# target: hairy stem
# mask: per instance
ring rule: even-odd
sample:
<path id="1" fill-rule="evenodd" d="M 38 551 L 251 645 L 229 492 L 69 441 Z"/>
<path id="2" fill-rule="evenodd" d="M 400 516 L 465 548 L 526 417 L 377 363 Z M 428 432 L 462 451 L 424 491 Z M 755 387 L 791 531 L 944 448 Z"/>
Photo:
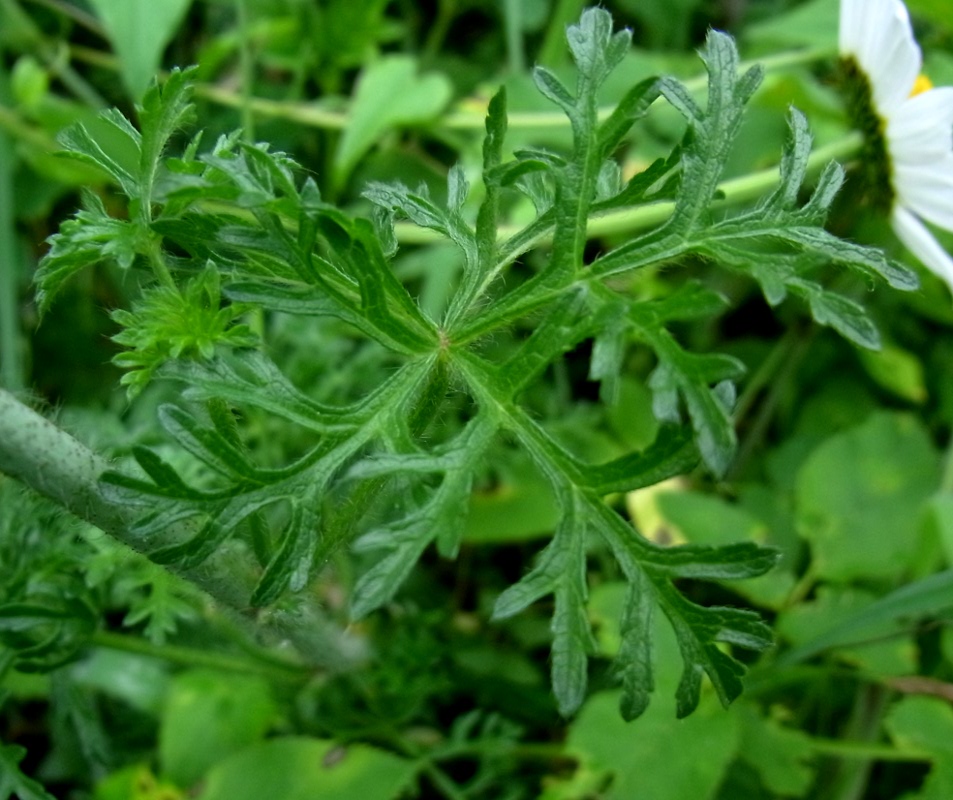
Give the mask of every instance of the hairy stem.
<path id="1" fill-rule="evenodd" d="M 133 515 L 104 496 L 98 481 L 101 474 L 111 466 L 100 456 L 5 391 L 0 390 L 0 470 L 135 550 L 142 552 L 145 543 L 130 533 Z M 306 663 L 337 669 L 351 665 L 360 656 L 361 644 L 332 629 L 314 602 L 302 597 L 291 612 L 280 608 L 260 611 L 256 621 L 262 631 L 281 639 L 290 638 Z M 253 620 L 249 611 L 249 602 L 257 577 L 257 568 L 246 553 L 221 549 L 199 567 L 175 570 L 179 575 L 197 586 L 247 622 Z M 196 532 L 183 523 L 170 524 L 167 535 L 173 542 Z"/>

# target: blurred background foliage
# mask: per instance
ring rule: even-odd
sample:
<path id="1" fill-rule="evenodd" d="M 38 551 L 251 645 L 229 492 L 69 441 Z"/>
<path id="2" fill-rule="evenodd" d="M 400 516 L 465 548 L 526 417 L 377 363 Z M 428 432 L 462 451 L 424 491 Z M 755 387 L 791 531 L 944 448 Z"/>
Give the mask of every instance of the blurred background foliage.
<path id="1" fill-rule="evenodd" d="M 537 539 L 551 535 L 556 515 L 547 486 L 524 459 L 500 445 L 474 498 L 465 547 L 455 563 L 428 554 L 393 605 L 351 630 L 369 651 L 360 669 L 315 675 L 252 643 L 195 590 L 0 478 L 0 797 L 26 798 L 56 797 L 110 800 L 404 797 L 695 800 L 782 798 L 948 800 L 953 794 L 953 464 L 944 451 L 953 427 L 953 311 L 946 288 L 922 270 L 922 290 L 903 295 L 847 284 L 877 320 L 885 345 L 879 353 L 859 352 L 788 303 L 772 312 L 749 280 L 696 263 L 640 274 L 630 291 L 658 298 L 695 277 L 732 299 L 730 314 L 677 329 L 694 350 L 728 352 L 748 366 L 736 413 L 741 449 L 726 479 L 716 482 L 701 472 L 625 497 L 626 509 L 645 535 L 658 541 L 720 544 L 746 538 L 779 546 L 785 559 L 769 576 L 729 587 L 684 587 L 704 602 L 759 608 L 777 628 L 778 647 L 751 665 L 746 694 L 726 713 L 708 692 L 698 713 L 678 722 L 672 700 L 678 655 L 660 629 L 657 698 L 643 719 L 622 723 L 609 664 L 619 645 L 617 622 L 623 585 L 603 546 L 593 541 L 588 560 L 597 651 L 591 696 L 575 719 L 560 720 L 547 682 L 548 609 L 491 625 L 488 614 L 498 593 L 529 568 Z M 566 121 L 533 89 L 528 70 L 537 63 L 568 72 L 563 30 L 583 8 L 581 0 L 91 0 L 0 0 L 0 378 L 7 389 L 28 389 L 51 405 L 58 423 L 101 452 L 123 458 L 136 443 L 162 447 L 154 409 L 173 391 L 160 382 L 130 404 L 118 386 L 111 310 L 129 308 L 140 288 L 129 274 L 104 264 L 72 281 L 40 325 L 30 283 L 46 239 L 76 208 L 81 187 L 111 201 L 102 173 L 56 156 L 56 133 L 78 119 L 95 130 L 97 110 L 116 105 L 129 117 L 155 72 L 178 65 L 198 64 L 198 122 L 209 142 L 236 127 L 300 160 L 328 198 L 353 210 L 370 209 L 359 193 L 370 180 L 399 180 L 443 197 L 448 167 L 458 162 L 477 185 L 485 105 L 499 83 L 507 84 L 512 119 L 506 147 L 569 147 Z M 694 51 L 710 25 L 733 33 L 746 59 L 765 59 L 769 75 L 751 105 L 727 178 L 776 165 L 789 104 L 806 112 L 819 146 L 848 132 L 834 78 L 837 0 L 613 0 L 604 5 L 636 35 L 624 68 L 603 90 L 607 107 L 647 74 L 669 73 L 691 80 L 701 68 Z M 635 348 L 615 404 L 599 406 L 585 351 L 569 353 L 530 393 L 529 403 L 579 452 L 606 457 L 653 441 L 648 352 Z M 319 399 L 346 400 L 388 367 L 383 352 L 350 339 L 342 323 L 278 316 L 250 320 L 295 385 Z M 403 228 L 396 268 L 427 310 L 441 309 L 461 265 L 455 249 Z M 953 20 L 946 0 L 909 0 L 929 75 L 936 84 L 953 84 Z M 657 107 L 625 144 L 622 170 L 631 175 L 671 149 L 683 130 L 676 113 Z M 829 224 L 839 234 L 904 254 L 850 180 Z M 345 598 L 361 556 L 342 552 L 315 590 L 336 624 L 346 625 Z M 264 462 L 282 463 L 301 449 L 262 413 L 244 419 L 246 440 Z M 504 210 L 511 223 L 526 220 L 532 209 L 515 204 Z M 621 229 L 590 243 L 595 252 L 627 236 Z"/>

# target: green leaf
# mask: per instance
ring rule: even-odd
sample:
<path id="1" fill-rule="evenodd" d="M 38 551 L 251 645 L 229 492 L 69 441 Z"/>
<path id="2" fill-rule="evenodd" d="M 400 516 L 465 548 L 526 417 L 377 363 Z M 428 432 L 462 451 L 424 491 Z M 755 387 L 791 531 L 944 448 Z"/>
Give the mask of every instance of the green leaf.
<path id="1" fill-rule="evenodd" d="M 880 386 L 899 398 L 918 405 L 926 402 L 928 395 L 924 365 L 921 359 L 915 354 L 895 344 L 889 344 L 882 347 L 878 352 L 860 351 L 860 361 L 869 376 Z"/>
<path id="2" fill-rule="evenodd" d="M 161 156 L 173 134 L 192 119 L 194 111 L 191 101 L 193 77 L 196 67 L 185 70 L 173 69 L 164 83 L 155 82 L 144 95 L 139 112 L 142 134 L 139 170 L 140 200 L 143 205 L 152 203 L 152 191 Z M 126 4 L 129 0 L 122 0 L 121 5 Z M 186 0 L 172 0 L 181 3 Z"/>
<path id="3" fill-rule="evenodd" d="M 562 521 L 552 544 L 564 550 L 564 558 L 554 590 L 555 603 L 552 620 L 552 686 L 560 713 L 566 717 L 576 712 L 585 698 L 587 684 L 588 657 L 594 646 L 586 605 L 588 594 L 586 562 L 586 530 L 584 519 L 579 518 L 578 500 L 574 498 L 562 508 Z M 560 531 L 564 532 L 562 541 L 557 543 Z"/>
<path id="4" fill-rule="evenodd" d="M 857 579 L 894 579 L 905 573 L 916 557 L 921 534 L 917 518 L 927 499 L 935 490 L 939 482 L 938 456 L 927 434 L 913 417 L 878 412 L 859 426 L 830 438 L 815 450 L 804 464 L 797 477 L 796 495 L 798 530 L 811 544 L 814 569 L 818 575 L 829 580 L 846 581 Z"/>
<path id="5" fill-rule="evenodd" d="M 647 575 L 639 571 L 629 584 L 619 623 L 620 644 L 616 660 L 617 669 L 622 683 L 622 694 L 619 705 L 622 718 L 627 722 L 642 716 L 649 706 L 651 695 L 655 688 L 653 657 L 655 628 L 654 618 L 655 600 Z"/>
<path id="6" fill-rule="evenodd" d="M 814 636 L 781 656 L 777 663 L 784 666 L 795 664 L 809 659 L 828 650 L 851 648 L 866 642 L 875 642 L 883 637 L 909 627 L 911 620 L 948 613 L 953 606 L 953 571 L 948 570 L 916 581 L 867 604 L 818 634 L 816 625 L 811 627 Z M 829 620 L 831 614 L 825 610 L 824 618 Z"/>
<path id="7" fill-rule="evenodd" d="M 300 737 L 282 737 L 248 747 L 219 763 L 209 771 L 198 800 L 260 800 L 264 797 L 273 797 L 285 800 L 311 800 L 319 796 L 322 800 L 397 800 L 412 786 L 418 767 L 413 761 L 405 760 L 377 748 L 361 744 L 339 745 L 334 742 Z"/>
<path id="8" fill-rule="evenodd" d="M 163 774 L 182 787 L 194 786 L 212 766 L 231 755 L 262 739 L 275 719 L 277 710 L 267 682 L 258 677 L 199 670 L 192 670 L 176 675 L 163 708 L 159 731 L 159 758 Z"/>
<path id="9" fill-rule="evenodd" d="M 913 795 L 903 795 L 911 800 L 945 800 L 953 791 L 953 756 L 950 752 L 949 743 L 953 734 L 953 715 L 947 703 L 940 699 L 925 697 L 904 697 L 890 710 L 884 723 L 892 739 L 899 747 L 926 751 L 932 755 L 932 767 L 920 791 Z"/>
<path id="10" fill-rule="evenodd" d="M 627 707 L 623 694 L 615 691 L 596 694 L 587 701 L 570 728 L 566 745 L 567 753 L 580 762 L 575 775 L 568 779 L 565 793 L 556 797 L 581 797 L 596 787 L 610 785 L 608 790 L 599 792 L 608 798 L 650 797 L 654 800 L 683 800 L 688 797 L 714 799 L 730 763 L 740 753 L 741 727 L 737 713 L 723 713 L 710 693 L 706 695 L 699 710 L 689 719 L 679 720 L 675 718 L 672 695 L 677 681 L 679 650 L 674 636 L 661 620 L 646 620 L 648 628 L 640 628 L 645 657 L 652 654 L 661 696 L 640 716 L 637 724 L 629 725 L 618 715 L 618 706 Z M 618 621 L 625 608 L 630 607 L 631 590 L 618 583 L 607 583 L 593 590 L 591 604 L 606 655 L 621 657 Z M 666 764 L 664 769 L 659 768 L 660 759 Z M 697 757 L 703 750 L 705 758 Z"/>
<path id="11" fill-rule="evenodd" d="M 552 541 L 543 552 L 533 570 L 498 597 L 493 613 L 494 619 L 504 619 L 517 613 L 547 594 L 554 593 L 555 605 L 552 622 L 553 641 L 552 654 L 552 684 L 560 712 L 565 716 L 573 714 L 585 700 L 588 656 L 593 644 L 589 621 L 585 609 L 588 594 L 585 557 L 586 529 L 583 515 L 576 499 L 567 499 L 562 504 L 560 521 Z"/>
<path id="12" fill-rule="evenodd" d="M 245 482 L 260 484 L 264 482 L 262 473 L 249 463 L 242 449 L 226 439 L 217 431 L 199 423 L 197 419 L 180 407 L 170 404 L 163 404 L 158 411 L 159 419 L 164 429 L 177 440 L 182 447 L 220 474 Z"/>
<path id="13" fill-rule="evenodd" d="M 450 83 L 442 74 L 419 75 L 417 62 L 413 58 L 403 55 L 391 55 L 382 58 L 365 68 L 358 80 L 347 123 L 340 140 L 335 157 L 335 180 L 339 185 L 344 182 L 357 162 L 383 135 L 394 128 L 428 122 L 437 116 L 450 100 L 452 92 Z"/>
<path id="14" fill-rule="evenodd" d="M 191 4 L 191 0 L 168 0 L 144 5 L 136 0 L 92 0 L 92 6 L 102 21 L 120 61 L 124 83 L 132 98 L 138 101 L 159 69 L 163 52 L 178 28 Z"/>
<path id="15" fill-rule="evenodd" d="M 200 400 L 210 400 L 223 397 L 236 405 L 248 404 L 268 411 L 305 428 L 323 433 L 351 431 L 361 422 L 359 405 L 337 408 L 317 402 L 295 388 L 273 362 L 264 354 L 253 351 L 242 351 L 213 359 L 209 362 L 180 361 L 167 364 L 163 374 L 186 384 L 186 398 Z"/>
<path id="16" fill-rule="evenodd" d="M 317 531 L 317 520 L 312 507 L 319 501 L 313 496 L 292 502 L 292 517 L 284 533 L 283 540 L 266 567 L 252 595 L 250 602 L 252 606 L 261 607 L 273 602 L 286 590 L 299 593 L 305 586 L 310 577 L 316 547 Z"/>
<path id="17" fill-rule="evenodd" d="M 119 185 L 127 196 L 135 196 L 138 192 L 138 177 L 122 161 L 118 155 L 114 157 L 108 143 L 101 144 L 80 122 L 65 129 L 58 135 L 57 140 L 64 149 L 62 155 L 96 167 L 103 171 Z M 103 118 L 113 122 L 120 118 L 120 114 L 104 114 Z M 121 135 L 126 136 L 126 130 L 124 126 L 120 131 Z M 138 141 L 136 141 L 136 152 L 138 152 Z"/>
<path id="18" fill-rule="evenodd" d="M 7 745 L 0 742 L 0 800 L 56 800 L 45 790 L 41 784 L 23 774 L 18 766 L 27 753 L 26 749 L 18 745 Z"/>
<path id="19" fill-rule="evenodd" d="M 496 423 L 487 415 L 474 419 L 450 446 L 451 465 L 437 467 L 445 473 L 442 482 L 423 505 L 401 518 L 367 533 L 355 544 L 361 550 L 384 550 L 384 555 L 362 575 L 355 586 L 351 601 L 351 617 L 357 620 L 390 601 L 426 547 L 439 536 L 442 553 L 455 553 L 462 535 L 472 483 L 474 461 L 488 446 L 496 429 Z"/>
<path id="20" fill-rule="evenodd" d="M 107 260 L 112 260 L 123 269 L 129 269 L 143 246 L 142 236 L 136 226 L 129 222 L 113 219 L 107 215 L 101 200 L 90 192 L 85 192 L 83 196 L 85 210 L 78 211 L 73 219 L 62 224 L 59 232 L 49 238 L 50 249 L 41 260 L 35 278 L 37 286 L 36 300 L 41 313 L 45 313 L 65 282 L 74 274 L 85 268 Z"/>
<path id="21" fill-rule="evenodd" d="M 771 630 L 754 613 L 730 608 L 703 608 L 683 598 L 671 581 L 676 578 L 736 579 L 761 575 L 777 563 L 777 552 L 746 543 L 720 548 L 690 547 L 660 548 L 641 538 L 624 520 L 585 485 L 584 469 L 519 409 L 505 407 L 508 425 L 549 481 L 561 505 L 563 519 L 556 533 L 564 532 L 545 549 L 537 567 L 520 583 L 500 596 L 495 613 L 508 616 L 549 591 L 562 588 L 564 608 L 559 632 L 565 641 L 579 641 L 583 629 L 565 611 L 574 603 L 583 603 L 585 588 L 575 581 L 571 546 L 576 546 L 588 527 L 605 537 L 628 580 L 636 587 L 630 597 L 635 606 L 626 616 L 629 641 L 626 652 L 637 655 L 636 674 L 644 678 L 645 654 L 635 647 L 635 626 L 648 618 L 645 609 L 647 586 L 675 630 L 684 665 L 682 681 L 678 690 L 678 716 L 690 714 L 699 702 L 702 673 L 707 673 L 725 706 L 740 694 L 743 665 L 720 649 L 720 642 L 760 651 L 771 644 Z M 575 676 L 574 680 L 563 679 L 561 703 L 578 698 L 581 684 L 578 664 L 566 662 L 566 674 Z M 623 703 L 627 714 L 645 710 L 645 691 L 632 688 Z M 476 362 L 468 362 L 470 385 L 478 389 Z M 567 517 L 573 526 L 572 536 L 566 529 Z M 629 665 L 621 665 L 623 675 Z"/>
<path id="22" fill-rule="evenodd" d="M 735 359 L 719 355 L 696 355 L 685 352 L 666 331 L 650 332 L 643 329 L 642 333 L 659 355 L 659 363 L 648 382 L 654 393 L 653 407 L 657 416 L 664 421 L 680 422 L 678 395 L 683 396 L 697 439 L 698 449 L 707 466 L 717 474 L 722 474 L 732 458 L 736 444 L 736 437 L 730 416 L 731 409 L 727 402 L 732 396 L 722 390 L 712 390 L 711 385 L 738 378 L 743 372 L 743 365 Z"/>
<path id="23" fill-rule="evenodd" d="M 698 463 L 698 453 L 691 434 L 686 428 L 677 426 L 666 426 L 661 429 L 655 442 L 642 452 L 634 452 L 607 463 L 588 467 L 585 472 L 590 486 L 600 495 L 631 491 L 658 483 L 671 477 L 689 472 Z"/>
<path id="24" fill-rule="evenodd" d="M 764 787 L 777 795 L 785 797 L 802 797 L 808 792 L 815 777 L 815 768 L 810 764 L 814 760 L 815 750 L 811 738 L 799 729 L 784 726 L 769 716 L 762 716 L 756 709 L 746 705 L 738 709 L 741 713 L 741 737 L 739 756 L 757 772 Z"/>
<path id="25" fill-rule="evenodd" d="M 603 158 L 609 158 L 633 124 L 645 114 L 661 93 L 658 78 L 652 77 L 643 80 L 631 88 L 617 105 L 609 117 L 600 126 L 598 132 L 600 152 Z"/>
<path id="26" fill-rule="evenodd" d="M 570 91 L 554 73 L 542 66 L 536 66 L 533 71 L 533 79 L 536 86 L 543 95 L 561 108 L 572 120 L 576 115 L 576 99 Z"/>
<path id="27" fill-rule="evenodd" d="M 601 8 L 591 8 L 584 11 L 579 22 L 567 28 L 566 35 L 570 50 L 579 71 L 580 80 L 592 84 L 593 88 L 602 84 L 611 72 L 623 59 L 631 43 L 631 32 L 627 28 L 613 34 L 613 21 L 609 12 Z"/>

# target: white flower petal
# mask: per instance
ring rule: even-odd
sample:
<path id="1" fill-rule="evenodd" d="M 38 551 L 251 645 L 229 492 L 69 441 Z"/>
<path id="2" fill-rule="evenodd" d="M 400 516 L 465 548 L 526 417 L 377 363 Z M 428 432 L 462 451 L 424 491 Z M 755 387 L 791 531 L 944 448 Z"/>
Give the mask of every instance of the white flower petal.
<path id="1" fill-rule="evenodd" d="M 840 6 L 839 29 L 839 49 L 842 54 L 857 55 L 866 27 L 867 16 L 865 12 L 865 0 L 842 0 Z"/>
<path id="2" fill-rule="evenodd" d="M 953 230 L 953 153 L 949 153 L 946 158 L 931 165 L 927 164 L 914 166 L 894 165 L 894 186 L 897 204 L 906 208 L 930 222 L 947 230 Z"/>
<path id="3" fill-rule="evenodd" d="M 922 222 L 906 209 L 899 207 L 894 210 L 891 219 L 892 225 L 897 236 L 912 253 L 929 269 L 946 282 L 953 292 L 953 258 L 944 250 Z"/>
<path id="4" fill-rule="evenodd" d="M 840 45 L 842 53 L 853 55 L 871 83 L 875 105 L 884 116 L 888 116 L 908 98 L 921 67 L 922 56 L 914 37 L 906 8 L 901 0 L 841 0 Z"/>
<path id="5" fill-rule="evenodd" d="M 897 235 L 911 252 L 953 289 L 953 260 L 928 229 L 925 222 L 953 232 L 953 88 L 932 89 L 911 97 L 923 57 L 914 38 L 908 12 L 902 0 L 841 0 L 839 41 L 842 55 L 853 57 L 870 84 L 874 112 L 885 122 L 885 136 L 891 172 L 890 181 L 896 198 L 890 220 Z"/>
<path id="6" fill-rule="evenodd" d="M 888 121 L 886 133 L 891 156 L 895 163 L 931 163 L 943 158 L 953 151 L 953 87 L 945 87 L 930 90 L 909 98 Z"/>

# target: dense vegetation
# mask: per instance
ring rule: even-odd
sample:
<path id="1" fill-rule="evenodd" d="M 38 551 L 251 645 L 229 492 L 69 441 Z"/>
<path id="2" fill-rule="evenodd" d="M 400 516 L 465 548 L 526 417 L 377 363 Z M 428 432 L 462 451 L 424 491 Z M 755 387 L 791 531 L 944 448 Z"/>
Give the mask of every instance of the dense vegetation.
<path id="1" fill-rule="evenodd" d="M 0 799 L 504 798 L 947 800 L 953 793 L 953 458 L 944 454 L 953 426 L 953 309 L 947 287 L 908 256 L 885 227 L 880 203 L 855 162 L 862 151 L 845 109 L 836 52 L 837 0 L 723 2 L 622 0 L 588 11 L 578 0 L 330 0 L 0 1 L 0 742 Z M 934 83 L 953 83 L 953 24 L 939 2 L 909 3 Z"/>

